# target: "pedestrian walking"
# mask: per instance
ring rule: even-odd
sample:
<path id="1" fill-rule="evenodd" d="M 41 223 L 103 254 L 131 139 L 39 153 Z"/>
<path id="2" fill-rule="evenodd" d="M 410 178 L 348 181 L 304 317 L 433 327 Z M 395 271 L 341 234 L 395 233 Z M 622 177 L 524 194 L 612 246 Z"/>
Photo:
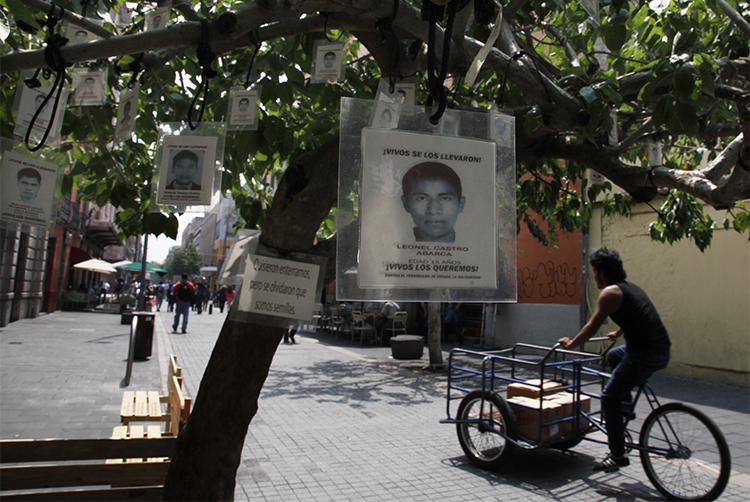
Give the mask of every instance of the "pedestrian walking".
<path id="1" fill-rule="evenodd" d="M 226 301 L 226 297 L 227 287 L 226 285 L 222 285 L 219 290 L 216 294 L 216 298 L 215 303 L 219 308 L 221 313 L 223 313 L 224 308 Z"/>
<path id="2" fill-rule="evenodd" d="M 172 326 L 173 332 L 177 332 L 180 316 L 182 316 L 182 333 L 186 333 L 188 318 L 188 314 L 197 288 L 188 280 L 188 274 L 182 274 L 182 280 L 176 283 L 172 290 L 176 300 L 174 321 Z"/>

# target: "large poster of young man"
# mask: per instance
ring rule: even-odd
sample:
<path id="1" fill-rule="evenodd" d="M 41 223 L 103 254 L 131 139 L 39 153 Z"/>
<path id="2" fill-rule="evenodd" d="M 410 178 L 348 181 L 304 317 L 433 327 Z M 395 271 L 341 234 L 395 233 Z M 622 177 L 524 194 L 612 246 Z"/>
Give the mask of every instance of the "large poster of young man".
<path id="1" fill-rule="evenodd" d="M 157 200 L 157 204 L 170 204 L 182 206 L 191 205 L 207 205 L 211 203 L 216 157 L 217 142 L 218 138 L 214 136 L 175 136 L 169 135 L 164 137 L 160 165 L 159 186 Z"/>
<path id="2" fill-rule="evenodd" d="M 0 195 L 1 220 L 46 227 L 51 217 L 52 204 L 57 176 L 57 165 L 29 157 L 23 156 L 7 150 L 3 155 L 0 177 L 2 184 Z"/>
<path id="3" fill-rule="evenodd" d="M 495 142 L 373 128 L 363 130 L 363 166 L 360 206 L 361 230 L 358 284 L 360 288 L 496 288 L 496 272 L 497 215 L 495 191 Z"/>

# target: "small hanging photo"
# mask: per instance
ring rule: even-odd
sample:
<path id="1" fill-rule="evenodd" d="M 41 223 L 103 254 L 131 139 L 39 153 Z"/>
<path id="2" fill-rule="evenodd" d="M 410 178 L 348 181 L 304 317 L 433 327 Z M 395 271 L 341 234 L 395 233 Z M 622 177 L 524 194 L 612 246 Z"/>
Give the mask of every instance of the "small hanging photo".
<path id="1" fill-rule="evenodd" d="M 99 106 L 105 103 L 106 94 L 105 90 L 107 73 L 107 68 L 101 69 L 78 69 L 73 71 L 72 79 L 73 95 L 72 99 L 74 106 Z"/>
<path id="2" fill-rule="evenodd" d="M 390 85 L 387 79 L 380 79 L 376 95 L 376 100 L 381 101 L 388 101 L 408 105 L 414 105 L 415 103 L 416 84 L 412 79 L 400 81 L 395 83 L 393 93 L 390 92 Z"/>
<path id="3" fill-rule="evenodd" d="M 2 169 L 0 173 L 0 178 L 2 185 L 0 204 L 2 220 L 38 226 L 46 227 L 52 215 L 52 205 L 57 177 L 57 165 L 34 158 L 24 156 L 12 151 L 6 151 L 3 155 Z"/>
<path id="4" fill-rule="evenodd" d="M 344 55 L 344 43 L 332 43 L 325 40 L 316 40 L 314 44 L 311 83 L 340 82 L 342 78 L 344 67 L 343 63 Z"/>
<path id="5" fill-rule="evenodd" d="M 157 204 L 171 204 L 180 206 L 199 205 L 207 205 L 211 203 L 214 175 L 216 165 L 217 137 L 211 136 L 170 136 L 164 136 L 161 153 L 159 184 Z"/>
<path id="6" fill-rule="evenodd" d="M 152 10 L 146 13 L 144 21 L 144 31 L 150 31 L 163 28 L 169 23 L 171 12 L 171 1 L 169 5 L 160 7 Z"/>
<path id="7" fill-rule="evenodd" d="M 383 129 L 394 129 L 398 126 L 401 108 L 399 105 L 385 101 L 378 101 L 373 113 L 371 126 L 374 128 Z"/>
<path id="8" fill-rule="evenodd" d="M 53 95 L 45 105 L 44 101 L 51 89 L 49 86 L 43 84 L 37 88 L 30 88 L 21 82 L 17 86 L 20 97 L 14 135 L 23 136 L 31 123 L 34 115 L 39 108 L 44 104 L 42 110 L 34 123 L 33 129 L 35 132 L 44 133 L 49 123 L 54 106 L 55 100 Z"/>
<path id="9" fill-rule="evenodd" d="M 139 112 L 138 99 L 140 86 L 136 84 L 132 89 L 128 89 L 122 93 L 118 108 L 116 125 L 115 130 L 115 138 L 118 139 L 131 136 L 135 129 L 135 123 Z"/>
<path id="10" fill-rule="evenodd" d="M 100 39 L 101 38 L 85 28 L 66 22 L 64 24 L 64 30 L 66 38 L 68 38 L 70 45 L 80 44 L 92 42 Z"/>
<path id="11" fill-rule="evenodd" d="M 228 120 L 228 129 L 233 130 L 257 130 L 258 126 L 258 101 L 260 94 L 260 86 L 256 86 L 249 90 L 245 90 L 242 88 L 233 88 L 230 92 Z"/>

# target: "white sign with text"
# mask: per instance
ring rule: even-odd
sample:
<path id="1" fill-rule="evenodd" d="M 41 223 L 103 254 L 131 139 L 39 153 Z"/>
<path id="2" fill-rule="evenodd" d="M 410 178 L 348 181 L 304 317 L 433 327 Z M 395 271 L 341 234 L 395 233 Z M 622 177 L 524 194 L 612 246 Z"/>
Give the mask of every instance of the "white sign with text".
<path id="1" fill-rule="evenodd" d="M 254 255 L 250 254 L 248 258 L 241 290 L 239 306 L 239 311 L 293 319 L 308 320 L 312 319 L 319 269 L 318 265 Z"/>

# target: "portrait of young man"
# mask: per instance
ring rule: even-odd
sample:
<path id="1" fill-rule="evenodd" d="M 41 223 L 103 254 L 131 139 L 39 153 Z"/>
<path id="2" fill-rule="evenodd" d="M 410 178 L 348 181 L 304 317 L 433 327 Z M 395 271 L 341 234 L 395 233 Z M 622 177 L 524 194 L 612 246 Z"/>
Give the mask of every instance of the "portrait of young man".
<path id="1" fill-rule="evenodd" d="M 390 287 L 405 288 L 494 288 L 496 284 L 496 254 L 498 225 L 495 190 L 495 143 L 380 128 L 375 124 L 363 131 L 363 167 L 360 204 L 360 228 L 358 276 L 357 281 L 360 288 Z M 380 111 L 374 108 L 377 121 Z"/>
<path id="2" fill-rule="evenodd" d="M 2 220 L 44 227 L 49 223 L 53 205 L 55 184 L 58 169 L 56 165 L 33 158 L 23 156 L 13 151 L 8 150 L 3 153 L 2 167 L 0 169 L 0 211 Z"/>
<path id="3" fill-rule="evenodd" d="M 193 180 L 200 180 L 202 171 L 199 165 L 199 158 L 192 150 L 181 150 L 173 158 L 170 168 L 170 174 L 174 179 L 165 187 L 170 190 L 184 190 L 201 191 L 201 185 Z"/>
<path id="4" fill-rule="evenodd" d="M 461 180 L 453 169 L 441 163 L 428 161 L 416 165 L 407 171 L 402 180 L 402 193 L 401 200 L 404 208 L 410 215 L 415 225 L 413 229 L 415 240 L 419 242 L 444 242 L 453 243 L 456 239 L 456 232 L 454 228 L 460 214 L 463 210 L 467 199 L 462 194 Z"/>
<path id="5" fill-rule="evenodd" d="M 314 74 L 311 80 L 314 83 L 338 81 L 341 77 L 342 69 L 341 63 L 343 55 L 343 44 L 329 44 L 323 45 L 319 44 L 315 46 L 314 58 L 315 58 Z"/>
<path id="6" fill-rule="evenodd" d="M 40 189 L 42 180 L 41 172 L 40 174 L 35 168 L 26 168 L 20 169 L 17 174 L 17 183 L 20 201 L 25 204 L 32 204 L 36 199 Z"/>
<path id="7" fill-rule="evenodd" d="M 161 141 L 161 154 L 157 154 L 161 159 L 158 168 L 157 204 L 174 204 L 180 206 L 198 206 L 210 204 L 214 193 L 213 189 L 216 175 L 215 169 L 216 165 L 218 136 L 193 136 L 165 135 Z"/>

